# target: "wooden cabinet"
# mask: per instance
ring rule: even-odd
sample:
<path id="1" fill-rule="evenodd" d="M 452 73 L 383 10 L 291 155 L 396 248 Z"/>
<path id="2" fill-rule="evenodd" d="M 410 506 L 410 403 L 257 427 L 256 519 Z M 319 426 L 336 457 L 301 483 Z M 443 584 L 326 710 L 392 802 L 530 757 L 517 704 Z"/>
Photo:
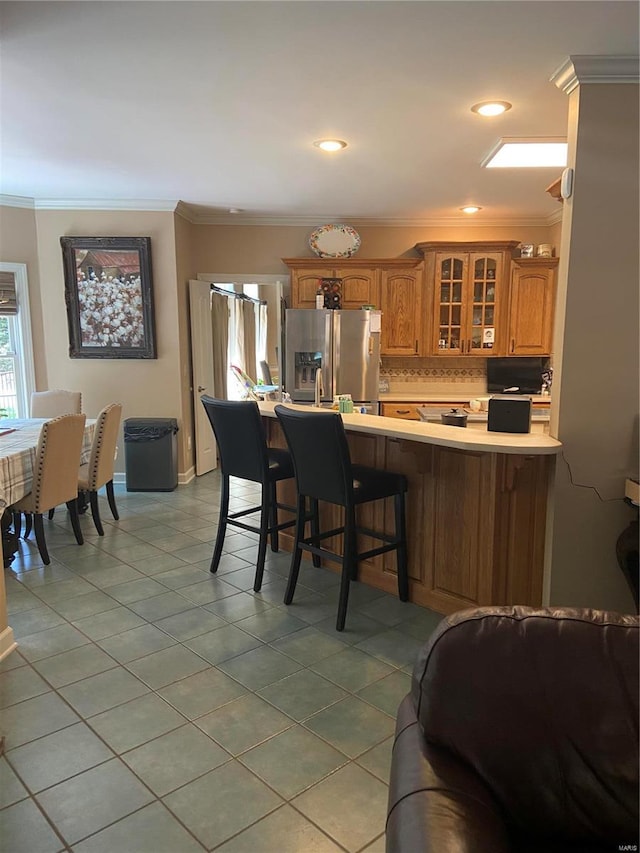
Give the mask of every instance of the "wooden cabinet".
<path id="1" fill-rule="evenodd" d="M 537 607 L 541 606 L 548 483 L 554 464 L 553 456 L 480 452 L 346 430 L 353 461 L 404 474 L 409 482 L 406 500 L 410 601 L 443 614 L 471 607 L 518 604 Z M 364 583 L 396 595 L 397 586 L 395 553 L 387 553 L 363 560 L 358 567 L 358 578 Z M 393 532 L 395 520 L 392 500 L 368 503 L 359 521 L 362 526 Z M 336 507 L 320 503 L 322 522 L 337 528 L 342 520 Z M 279 424 L 272 418 L 265 419 L 271 446 L 285 447 Z M 291 479 L 278 484 L 279 500 L 290 505 L 295 502 L 295 484 Z M 291 551 L 293 539 L 290 530 L 281 532 L 281 547 Z M 325 563 L 328 569 L 336 570 L 335 563 Z M 335 546 L 340 553 L 340 541 Z"/>
<path id="2" fill-rule="evenodd" d="M 381 273 L 380 292 L 380 302 L 382 313 L 381 355 L 394 356 L 414 356 L 423 354 L 422 339 L 422 314 L 423 278 L 422 269 L 396 270 L 382 269 Z"/>
<path id="3" fill-rule="evenodd" d="M 516 259 L 512 265 L 509 300 L 508 328 L 509 330 L 508 355 L 521 356 L 529 355 L 542 356 L 551 354 L 556 288 L 556 272 L 559 258 Z"/>
<path id="4" fill-rule="evenodd" d="M 444 411 L 448 408 L 455 408 L 460 409 L 468 406 L 469 401 L 451 400 L 448 401 L 440 399 L 436 401 L 423 398 L 421 401 L 415 400 L 407 402 L 383 402 L 380 406 L 380 414 L 385 417 L 419 421 L 420 418 L 416 410 L 418 407 L 435 408 L 441 409 Z"/>
<path id="5" fill-rule="evenodd" d="M 418 421 L 419 417 L 416 410 L 417 407 L 424 404 L 420 402 L 412 401 L 404 403 L 381 403 L 380 412 L 382 416 L 387 417 Z"/>
<path id="6" fill-rule="evenodd" d="M 423 354 L 422 306 L 424 265 L 421 258 L 375 259 L 283 259 L 291 273 L 291 308 L 315 308 L 315 296 L 322 278 L 336 278 L 341 280 L 342 308 L 360 310 L 363 304 L 374 305 L 382 311 L 381 355 L 412 356 Z"/>
<path id="7" fill-rule="evenodd" d="M 518 241 L 492 241 L 465 243 L 449 243 L 432 241 L 417 244 L 416 249 L 423 253 L 426 261 L 427 284 L 432 294 L 432 327 L 425 332 L 424 354 L 444 356 L 475 356 L 484 357 L 506 353 L 508 332 L 506 325 L 510 263 Z"/>
<path id="8" fill-rule="evenodd" d="M 354 263 L 352 259 L 326 259 L 283 259 L 289 268 L 291 276 L 291 308 L 315 308 L 315 296 L 323 278 L 341 279 L 342 309 L 360 309 L 363 304 L 372 304 L 379 308 L 379 276 L 377 265 L 381 262 L 370 260 Z"/>

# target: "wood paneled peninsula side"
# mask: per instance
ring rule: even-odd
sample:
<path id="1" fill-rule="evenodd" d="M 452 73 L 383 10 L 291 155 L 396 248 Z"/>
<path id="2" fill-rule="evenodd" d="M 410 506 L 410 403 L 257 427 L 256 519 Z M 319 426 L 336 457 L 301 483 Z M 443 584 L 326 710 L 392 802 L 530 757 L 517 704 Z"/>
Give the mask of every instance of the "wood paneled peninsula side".
<path id="1" fill-rule="evenodd" d="M 547 435 L 495 433 L 381 417 L 355 414 L 343 416 L 353 462 L 404 473 L 408 477 L 407 518 L 411 601 L 444 614 L 474 606 L 508 604 L 539 606 L 542 600 L 543 565 L 548 481 L 561 443 Z M 366 583 L 394 594 L 397 589 L 394 555 L 384 554 L 359 564 L 359 578 Z M 392 502 L 378 502 L 362 507 L 359 525 L 393 531 Z M 274 403 L 259 403 L 272 446 L 287 446 L 274 413 Z M 339 525 L 339 509 L 325 505 L 320 508 L 333 528 Z M 293 481 L 282 483 L 281 498 L 291 505 L 294 501 Z M 292 537 L 284 532 L 280 535 L 284 548 L 292 549 Z"/>

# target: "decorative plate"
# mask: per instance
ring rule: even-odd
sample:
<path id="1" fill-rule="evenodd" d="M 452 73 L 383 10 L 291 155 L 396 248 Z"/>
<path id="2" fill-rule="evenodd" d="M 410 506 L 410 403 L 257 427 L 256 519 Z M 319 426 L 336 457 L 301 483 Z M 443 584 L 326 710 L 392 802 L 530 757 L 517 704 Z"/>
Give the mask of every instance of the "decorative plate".
<path id="1" fill-rule="evenodd" d="M 329 258 L 347 258 L 356 253 L 360 246 L 361 240 L 359 234 L 350 226 L 343 224 L 329 224 L 320 227 L 313 231 L 309 239 L 309 246 L 317 256 Z"/>

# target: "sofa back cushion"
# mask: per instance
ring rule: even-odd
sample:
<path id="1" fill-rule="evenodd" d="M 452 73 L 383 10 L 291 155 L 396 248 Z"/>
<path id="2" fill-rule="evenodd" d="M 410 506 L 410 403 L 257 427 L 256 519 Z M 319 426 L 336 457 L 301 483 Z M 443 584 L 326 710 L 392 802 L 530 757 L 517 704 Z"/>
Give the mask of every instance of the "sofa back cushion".
<path id="1" fill-rule="evenodd" d="M 514 832 L 579 842 L 621 843 L 626 838 L 635 838 L 638 826 L 638 680 L 640 623 L 638 617 L 601 611 L 560 608 L 493 607 L 462 611 L 444 619 L 419 656 L 413 674 L 412 697 L 426 741 L 449 750 L 478 773 L 495 796 Z"/>

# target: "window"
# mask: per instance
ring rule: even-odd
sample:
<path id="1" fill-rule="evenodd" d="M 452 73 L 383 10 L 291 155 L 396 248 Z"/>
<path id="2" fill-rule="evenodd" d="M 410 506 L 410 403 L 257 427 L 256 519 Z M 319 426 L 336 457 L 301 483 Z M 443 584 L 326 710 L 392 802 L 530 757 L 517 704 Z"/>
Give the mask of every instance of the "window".
<path id="1" fill-rule="evenodd" d="M 15 290 L 15 302 L 13 306 L 10 299 L 0 299 L 0 416 L 24 418 L 29 417 L 31 393 L 35 388 L 35 379 L 28 292 L 27 271 L 25 264 L 4 263 L 0 262 L 0 290 L 6 291 Z M 4 314 L 2 305 L 6 306 Z"/>

